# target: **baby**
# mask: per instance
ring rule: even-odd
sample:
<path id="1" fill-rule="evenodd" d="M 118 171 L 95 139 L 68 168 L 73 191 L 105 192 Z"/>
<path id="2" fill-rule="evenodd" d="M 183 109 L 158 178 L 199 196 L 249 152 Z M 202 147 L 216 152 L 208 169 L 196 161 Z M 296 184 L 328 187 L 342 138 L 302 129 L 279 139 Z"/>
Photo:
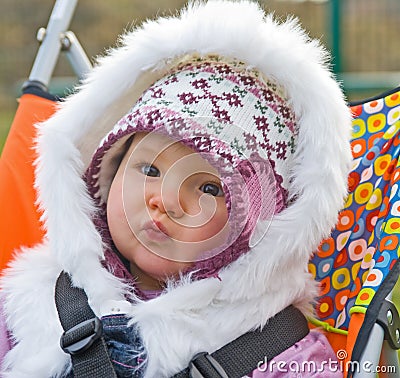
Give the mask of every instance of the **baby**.
<path id="1" fill-rule="evenodd" d="M 189 5 L 179 17 L 152 21 L 126 36 L 123 45 L 101 61 L 80 90 L 62 103 L 56 115 L 39 127 L 36 181 L 47 237 L 41 246 L 20 251 L 0 282 L 5 327 L 10 339 L 2 364 L 4 376 L 32 377 L 73 376 L 76 359 L 59 348 L 63 330 L 54 301 L 54 288 L 62 270 L 68 274 L 74 287 L 82 288 L 103 332 L 101 339 L 116 376 L 171 377 L 185 369 L 199 352 L 213 353 L 250 330 L 267 329 L 272 318 L 295 307 L 301 319 L 312 312 L 311 304 L 318 288 L 306 268 L 310 256 L 335 224 L 347 190 L 347 175 L 351 159 L 349 140 L 352 119 L 340 89 L 323 62 L 327 53 L 315 42 L 309 40 L 293 20 L 279 25 L 254 2 L 217 0 Z M 312 360 L 318 370 L 308 376 L 340 377 L 341 372 L 327 370 L 335 355 L 322 332 L 307 330 L 303 337 L 290 339 L 289 348 L 272 358 L 287 363 Z M 277 377 L 286 375 L 268 368 L 270 360 L 256 342 L 252 342 L 261 358 L 249 367 L 245 360 L 219 361 L 226 366 L 239 366 L 227 376 Z M 287 321 L 284 326 L 286 335 L 296 334 L 297 322 Z"/>

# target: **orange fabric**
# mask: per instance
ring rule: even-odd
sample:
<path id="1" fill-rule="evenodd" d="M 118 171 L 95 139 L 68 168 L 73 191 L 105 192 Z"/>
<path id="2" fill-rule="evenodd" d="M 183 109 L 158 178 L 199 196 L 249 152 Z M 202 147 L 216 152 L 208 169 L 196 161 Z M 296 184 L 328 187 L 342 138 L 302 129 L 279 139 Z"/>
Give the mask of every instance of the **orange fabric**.
<path id="1" fill-rule="evenodd" d="M 346 366 L 348 366 L 347 363 L 352 360 L 351 359 L 354 346 L 361 327 L 364 321 L 365 315 L 366 314 L 360 313 L 353 313 L 351 316 L 349 326 L 349 332 L 347 338 L 346 349 L 347 355 L 346 362 Z"/>
<path id="2" fill-rule="evenodd" d="M 347 338 L 347 336 L 343 334 L 339 334 L 331 332 L 325 332 L 325 334 L 328 340 L 336 354 L 340 351 L 342 350 L 346 350 Z"/>
<path id="3" fill-rule="evenodd" d="M 33 186 L 34 176 L 34 170 L 33 165 L 36 155 L 32 148 L 35 131 L 35 123 L 47 119 L 55 111 L 55 102 L 29 94 L 25 94 L 20 99 L 18 108 L 0 159 L 0 207 L 1 211 L 0 224 L 0 272 L 8 263 L 15 249 L 24 246 L 33 246 L 41 241 L 44 234 L 39 221 L 40 215 L 35 205 L 36 194 Z"/>

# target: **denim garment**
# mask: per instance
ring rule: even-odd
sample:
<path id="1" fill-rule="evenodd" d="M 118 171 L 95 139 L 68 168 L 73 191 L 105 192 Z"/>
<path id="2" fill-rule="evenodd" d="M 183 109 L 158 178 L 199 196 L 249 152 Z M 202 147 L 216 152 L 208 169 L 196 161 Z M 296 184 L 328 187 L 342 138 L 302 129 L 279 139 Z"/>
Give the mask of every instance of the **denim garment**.
<path id="1" fill-rule="evenodd" d="M 107 345 L 109 355 L 118 378 L 143 378 L 145 368 L 146 352 L 141 341 L 138 330 L 135 324 L 128 326 L 129 319 L 124 314 L 118 314 L 116 315 L 110 315 L 102 317 L 101 319 L 103 326 L 103 336 Z M 74 377 L 72 372 L 65 377 L 70 378 Z"/>

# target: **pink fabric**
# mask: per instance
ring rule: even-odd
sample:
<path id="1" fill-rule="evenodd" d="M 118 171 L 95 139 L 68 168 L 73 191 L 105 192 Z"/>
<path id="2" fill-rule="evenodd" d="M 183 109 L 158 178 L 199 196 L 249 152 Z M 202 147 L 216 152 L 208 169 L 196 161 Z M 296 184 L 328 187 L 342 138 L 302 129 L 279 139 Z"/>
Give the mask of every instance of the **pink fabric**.
<path id="1" fill-rule="evenodd" d="M 327 339 L 322 333 L 316 330 L 312 330 L 307 336 L 273 359 L 260 365 L 249 377 L 254 378 L 293 378 L 306 377 L 343 378 L 342 366 L 338 360 Z"/>
<path id="2" fill-rule="evenodd" d="M 3 308 L 4 306 L 2 298 L 0 296 L 0 365 L 1 367 L 3 361 L 6 354 L 11 348 L 11 341 L 9 338 L 9 334 L 6 326 L 4 313 Z"/>
<path id="3" fill-rule="evenodd" d="M 149 300 L 153 299 L 157 297 L 161 294 L 161 291 L 159 290 L 142 290 L 141 292 L 145 300 Z"/>

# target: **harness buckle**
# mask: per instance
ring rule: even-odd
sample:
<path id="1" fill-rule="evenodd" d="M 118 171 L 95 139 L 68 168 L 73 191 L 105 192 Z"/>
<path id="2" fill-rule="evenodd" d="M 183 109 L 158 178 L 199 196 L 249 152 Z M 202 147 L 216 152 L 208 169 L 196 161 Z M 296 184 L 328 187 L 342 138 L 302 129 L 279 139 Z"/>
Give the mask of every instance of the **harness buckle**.
<path id="1" fill-rule="evenodd" d="M 201 372 L 205 370 L 204 369 L 206 366 L 208 371 L 213 370 L 212 378 L 229 378 L 227 374 L 220 364 L 207 352 L 202 352 L 195 355 L 192 359 L 189 364 L 189 377 L 194 378 L 208 378 Z"/>
<path id="2" fill-rule="evenodd" d="M 63 351 L 68 354 L 73 355 L 77 355 L 89 349 L 93 344 L 97 340 L 101 338 L 103 331 L 102 322 L 98 317 L 94 317 L 78 324 L 70 329 L 65 331 L 62 335 L 60 339 L 60 345 Z"/>

